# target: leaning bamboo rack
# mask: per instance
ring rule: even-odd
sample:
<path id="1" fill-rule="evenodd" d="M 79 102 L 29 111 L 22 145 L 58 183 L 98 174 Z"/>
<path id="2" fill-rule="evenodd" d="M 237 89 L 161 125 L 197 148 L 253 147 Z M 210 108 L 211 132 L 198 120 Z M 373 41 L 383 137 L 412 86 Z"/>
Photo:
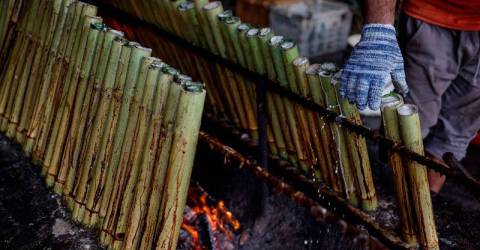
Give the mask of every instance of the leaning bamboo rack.
<path id="1" fill-rule="evenodd" d="M 164 249 L 174 249 L 179 232 L 188 189 L 206 92 L 203 84 L 196 82 L 159 59 L 151 56 L 151 49 L 143 47 L 138 43 L 125 39 L 122 32 L 107 27 L 97 15 L 97 7 L 74 0 L 27 0 L 21 1 L 1 1 L 0 6 L 0 41 L 2 62 L 1 67 L 0 107 L 0 130 L 9 137 L 15 139 L 39 166 L 48 186 L 53 187 L 56 193 L 63 195 L 75 221 L 99 229 L 102 244 L 113 249 L 151 248 Z"/>
<path id="2" fill-rule="evenodd" d="M 300 57 L 296 43 L 282 36 L 277 35 L 269 28 L 258 28 L 243 22 L 229 10 L 224 10 L 220 2 L 178 0 L 174 1 L 104 1 L 107 5 L 115 7 L 182 39 L 195 46 L 218 56 L 250 72 L 265 76 L 270 82 L 252 82 L 251 78 L 239 71 L 226 67 L 217 61 L 210 61 L 202 56 L 198 56 L 194 49 L 189 50 L 157 35 L 153 30 L 137 28 L 137 24 L 123 24 L 113 20 L 106 21 L 153 48 L 162 58 L 205 82 L 209 90 L 206 108 L 208 113 L 219 119 L 226 119 L 247 133 L 252 141 L 258 144 L 262 143 L 258 104 L 262 97 L 258 88 L 263 84 L 274 84 L 343 116 L 359 126 L 361 122 L 358 110 L 347 101 L 339 98 L 335 79 L 338 69 L 332 64 L 310 64 L 308 59 Z M 364 137 L 333 122 L 290 99 L 273 91 L 267 91 L 265 98 L 267 124 L 265 134 L 269 153 L 290 162 L 305 174 L 326 184 L 335 191 L 342 194 L 346 200 L 368 212 L 377 208 L 377 198 L 366 143 Z M 397 186 L 402 183 L 411 188 L 404 194 L 400 186 L 397 190 L 402 221 L 402 235 L 405 242 L 435 250 L 438 246 L 424 166 L 403 159 L 397 167 L 401 173 L 393 176 Z M 400 118 L 398 129 L 408 127 L 404 137 L 396 140 L 410 146 L 408 136 L 418 135 L 418 126 L 403 125 Z M 417 149 L 416 153 L 423 154 L 423 149 Z M 406 124 L 415 123 L 414 118 Z"/>
<path id="3" fill-rule="evenodd" d="M 207 84 L 208 93 L 198 84 L 158 59 L 149 57 L 152 51 L 124 38 L 121 32 L 107 28 L 96 15 L 96 7 L 72 0 L 9 0 L 1 3 L 0 10 L 7 14 L 0 19 L 1 56 L 7 64 L 1 65 L 2 83 L 0 90 L 0 128 L 11 137 L 15 137 L 41 166 L 48 184 L 54 186 L 56 192 L 65 194 L 67 202 L 77 220 L 101 229 L 101 242 L 112 247 L 130 249 L 141 248 L 174 249 L 177 230 L 162 230 L 159 225 L 179 225 L 170 218 L 164 218 L 165 207 L 174 206 L 177 200 L 152 198 L 165 197 L 177 192 L 168 182 L 179 176 L 189 176 L 179 166 L 187 162 L 190 166 L 194 154 L 182 159 L 183 146 L 187 145 L 193 151 L 202 105 L 205 97 L 207 112 L 220 119 L 226 119 L 247 133 L 252 142 L 261 143 L 265 135 L 269 153 L 290 162 L 306 175 L 324 183 L 352 204 L 368 212 L 377 208 L 377 198 L 365 138 L 329 120 L 285 96 L 269 91 L 265 93 L 266 131 L 262 131 L 257 107 L 261 98 L 258 84 L 239 72 L 183 49 L 171 41 L 157 36 L 155 32 L 105 18 L 104 22 L 123 32 L 131 40 L 136 40 L 153 49 L 154 55 Z M 345 117 L 356 124 L 362 124 L 357 108 L 339 97 L 335 78 L 338 70 L 334 64 L 310 64 L 308 60 L 300 56 L 295 42 L 276 34 L 269 28 L 257 28 L 243 22 L 218 2 L 177 0 L 167 1 L 103 0 L 110 4 L 247 70 L 266 76 L 272 83 Z M 392 151 L 390 161 L 393 169 L 403 237 L 406 242 L 435 250 L 438 246 L 424 166 L 404 160 Z M 391 139 L 403 142 L 421 155 L 424 149 L 419 146 L 418 119 L 413 109 L 396 104 L 384 106 L 385 133 Z M 186 178 L 181 188 L 189 184 Z M 144 194 L 143 190 L 149 190 L 150 196 Z"/>

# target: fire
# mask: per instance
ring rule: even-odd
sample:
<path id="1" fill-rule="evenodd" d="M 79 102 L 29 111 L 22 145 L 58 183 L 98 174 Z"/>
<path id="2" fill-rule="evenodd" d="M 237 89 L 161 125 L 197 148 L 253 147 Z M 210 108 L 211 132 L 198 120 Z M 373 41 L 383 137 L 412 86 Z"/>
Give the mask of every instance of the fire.
<path id="1" fill-rule="evenodd" d="M 182 230 L 186 232 L 191 238 L 188 243 L 188 248 L 196 250 L 211 249 L 221 249 L 222 241 L 226 240 L 232 242 L 235 238 L 235 234 L 241 227 L 240 223 L 226 207 L 223 201 L 214 202 L 210 199 L 205 191 L 199 187 L 190 188 L 186 207 L 184 211 Z"/>

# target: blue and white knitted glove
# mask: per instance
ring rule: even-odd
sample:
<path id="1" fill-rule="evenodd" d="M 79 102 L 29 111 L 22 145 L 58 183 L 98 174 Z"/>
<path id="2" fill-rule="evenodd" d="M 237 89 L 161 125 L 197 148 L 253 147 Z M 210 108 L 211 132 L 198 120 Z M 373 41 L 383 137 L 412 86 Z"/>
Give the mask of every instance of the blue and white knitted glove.
<path id="1" fill-rule="evenodd" d="M 359 109 L 362 110 L 368 106 L 371 110 L 376 110 L 380 108 L 382 90 L 384 85 L 392 80 L 394 85 L 399 93 L 405 95 L 408 91 L 408 87 L 406 83 L 403 60 L 398 44 L 394 27 L 386 24 L 368 24 L 363 27 L 361 39 L 353 51 L 342 72 L 340 79 L 340 95 L 347 98 L 352 103 L 356 103 Z"/>

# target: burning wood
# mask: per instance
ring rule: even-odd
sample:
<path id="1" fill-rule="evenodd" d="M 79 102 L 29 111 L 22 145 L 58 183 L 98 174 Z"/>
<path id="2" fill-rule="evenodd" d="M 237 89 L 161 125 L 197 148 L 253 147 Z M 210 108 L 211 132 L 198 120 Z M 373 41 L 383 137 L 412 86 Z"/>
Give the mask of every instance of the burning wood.
<path id="1" fill-rule="evenodd" d="M 190 188 L 186 207 L 184 210 L 182 228 L 183 232 L 180 233 L 179 246 L 180 249 L 191 249 L 200 250 L 207 249 L 211 250 L 222 249 L 227 249 L 227 244 L 231 245 L 233 240 L 235 239 L 235 235 L 241 227 L 239 222 L 225 206 L 223 201 L 216 202 L 200 187 Z"/>

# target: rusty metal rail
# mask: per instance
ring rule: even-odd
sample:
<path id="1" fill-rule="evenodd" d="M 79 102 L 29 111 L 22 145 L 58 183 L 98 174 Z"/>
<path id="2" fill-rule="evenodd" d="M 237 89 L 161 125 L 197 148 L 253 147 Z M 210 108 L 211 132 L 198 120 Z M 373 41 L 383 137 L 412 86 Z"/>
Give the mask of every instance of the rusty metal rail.
<path id="1" fill-rule="evenodd" d="M 338 194 L 323 184 L 312 180 L 300 173 L 298 169 L 286 161 L 282 160 L 278 157 L 269 154 L 269 172 L 274 173 L 281 177 L 296 188 L 304 193 L 324 206 L 343 216 L 349 221 L 362 225 L 373 235 L 390 248 L 397 249 L 412 249 L 417 247 L 404 242 L 395 232 L 384 228 L 366 213 L 359 209 L 351 205 L 343 198 Z M 223 134 L 227 133 L 238 147 L 243 151 L 254 151 L 256 146 L 248 139 L 242 136 L 243 132 L 235 128 L 226 121 L 220 121 L 210 114 L 206 113 L 204 121 L 210 125 L 217 126 L 213 129 Z M 227 155 L 225 158 L 228 163 L 229 159 Z M 203 141 L 204 139 L 201 135 L 199 139 Z"/>
<path id="2" fill-rule="evenodd" d="M 247 158 L 232 148 L 224 144 L 216 138 L 201 130 L 199 135 L 199 139 L 207 144 L 209 148 L 215 152 L 223 155 L 226 161 L 231 164 L 236 163 L 242 168 L 247 170 L 279 192 L 289 197 L 298 204 L 305 207 L 317 221 L 335 225 L 338 230 L 343 234 L 351 236 L 355 242 L 370 249 L 385 249 L 389 248 L 398 249 L 408 249 L 408 247 L 398 242 L 387 241 L 382 243 L 374 237 L 361 230 L 356 226 L 348 222 L 318 203 L 318 202 L 309 197 L 305 193 L 296 190 L 293 186 L 281 180 L 257 164 Z"/>

